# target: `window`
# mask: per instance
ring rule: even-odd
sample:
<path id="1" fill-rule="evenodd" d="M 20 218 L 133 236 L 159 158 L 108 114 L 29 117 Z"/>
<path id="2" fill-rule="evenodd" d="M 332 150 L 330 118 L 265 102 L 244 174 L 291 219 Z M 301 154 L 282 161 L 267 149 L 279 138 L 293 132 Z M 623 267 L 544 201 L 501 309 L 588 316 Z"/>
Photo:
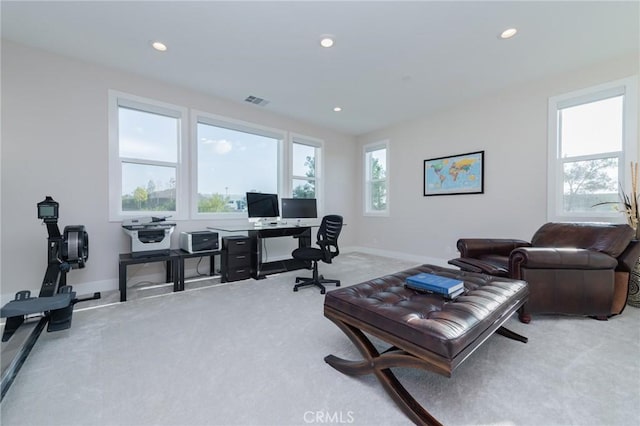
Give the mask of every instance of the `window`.
<path id="1" fill-rule="evenodd" d="M 389 211 L 388 198 L 388 141 L 376 143 L 364 146 L 364 180 L 365 184 L 364 193 L 365 197 L 364 204 L 364 211 L 365 215 L 388 215 Z"/>
<path id="2" fill-rule="evenodd" d="M 637 129 L 637 106 L 635 100 L 635 79 L 627 79 L 560 96 L 549 99 L 549 167 L 548 212 L 549 220 L 586 220 L 624 221 L 624 216 L 614 208 L 619 200 L 619 188 L 630 188 L 628 172 L 630 161 L 637 161 L 636 135 Z"/>
<path id="3" fill-rule="evenodd" d="M 203 113 L 197 113 L 195 127 L 196 138 L 195 153 L 193 211 L 199 216 L 215 214 L 219 217 L 223 215 L 237 217 L 246 215 L 246 192 L 280 193 L 281 182 L 281 154 L 284 132 L 260 127 Z"/>
<path id="4" fill-rule="evenodd" d="M 281 197 L 317 198 L 319 210 L 322 205 L 321 157 L 323 141 L 228 118 L 191 110 L 191 127 L 183 124 L 189 112 L 186 108 L 109 90 L 109 219 L 115 222 L 131 216 L 171 216 L 173 220 L 224 218 L 246 218 L 246 192 L 276 193 Z"/>
<path id="5" fill-rule="evenodd" d="M 320 172 L 320 155 L 322 142 L 299 136 L 293 135 L 292 140 L 291 169 L 291 185 L 293 198 L 320 198 L 319 178 Z"/>
<path id="6" fill-rule="evenodd" d="M 155 214 L 160 215 L 170 215 L 176 219 L 184 214 L 182 206 L 183 199 L 184 171 L 181 162 L 182 143 L 184 139 L 182 121 L 187 112 L 182 108 L 173 106 L 116 92 L 110 90 L 110 220 L 120 220 L 124 217 Z"/>

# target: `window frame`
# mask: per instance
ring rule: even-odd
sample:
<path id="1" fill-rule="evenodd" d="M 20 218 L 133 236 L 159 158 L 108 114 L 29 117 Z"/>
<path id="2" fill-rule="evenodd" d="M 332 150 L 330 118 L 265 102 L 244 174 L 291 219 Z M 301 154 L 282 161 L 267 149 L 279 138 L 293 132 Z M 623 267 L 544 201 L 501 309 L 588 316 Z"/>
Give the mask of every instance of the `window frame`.
<path id="1" fill-rule="evenodd" d="M 362 151 L 363 171 L 363 216 L 390 216 L 390 210 L 390 142 L 389 139 L 365 144 Z M 367 159 L 367 155 L 372 152 L 378 151 L 383 149 L 385 150 L 385 159 L 386 163 L 385 174 L 385 179 L 378 180 L 375 182 L 385 182 L 386 192 L 386 208 L 383 210 L 374 210 L 370 209 L 371 203 L 371 185 L 373 182 L 370 178 L 370 174 L 369 165 Z"/>
<path id="2" fill-rule="evenodd" d="M 590 160 L 618 156 L 618 180 L 626 191 L 630 190 L 631 184 L 629 165 L 631 161 L 638 161 L 638 144 L 637 140 L 638 122 L 638 87 L 637 76 L 634 76 L 586 88 L 557 96 L 550 97 L 548 103 L 548 175 L 547 198 L 547 221 L 599 221 L 615 223 L 627 223 L 624 215 L 617 212 L 601 212 L 597 211 L 593 214 L 576 212 L 570 214 L 560 211 L 563 205 L 564 181 L 563 165 L 567 162 Z M 560 157 L 560 144 L 559 113 L 562 109 L 607 99 L 618 95 L 623 95 L 623 138 L 621 151 L 577 156 L 565 158 Z"/>
<path id="3" fill-rule="evenodd" d="M 278 139 L 277 192 L 280 198 L 284 190 L 285 159 L 284 150 L 284 145 L 287 140 L 287 132 L 281 129 L 273 128 L 202 111 L 191 109 L 191 127 L 193 136 L 191 140 L 191 187 L 190 191 L 191 201 L 189 209 L 191 218 L 195 220 L 247 219 L 247 212 L 198 212 L 198 138 L 197 125 L 201 123 L 236 131 L 249 133 Z"/>
<path id="4" fill-rule="evenodd" d="M 149 216 L 163 216 L 170 215 L 173 220 L 187 219 L 188 187 L 188 172 L 185 166 L 188 149 L 188 127 L 185 123 L 188 117 L 188 109 L 180 106 L 109 89 L 108 94 L 108 107 L 109 175 L 108 179 L 109 191 L 109 221 L 118 222 L 132 217 Z M 119 146 L 119 107 L 134 109 L 144 112 L 168 116 L 178 119 L 179 130 L 178 134 L 176 163 L 126 157 L 120 157 Z M 138 164 L 167 166 L 176 168 L 176 211 L 153 211 L 149 210 L 127 211 L 122 211 L 122 162 L 134 162 Z"/>
<path id="5" fill-rule="evenodd" d="M 324 151 L 324 141 L 319 139 L 296 133 L 290 131 L 287 145 L 288 162 L 287 160 L 288 168 L 286 172 L 287 180 L 287 186 L 284 193 L 289 197 L 293 197 L 293 191 L 294 187 L 293 182 L 294 179 L 305 180 L 310 180 L 309 177 L 296 175 L 293 172 L 294 167 L 293 162 L 293 152 L 294 144 L 304 145 L 314 148 L 315 162 L 315 175 L 313 179 L 315 187 L 315 195 L 319 218 L 324 210 L 324 161 L 323 157 Z"/>
<path id="6" fill-rule="evenodd" d="M 314 180 L 319 215 L 324 209 L 324 141 L 316 138 L 207 112 L 180 106 L 111 89 L 108 89 L 108 119 L 109 165 L 108 187 L 109 221 L 119 222 L 132 217 L 170 215 L 173 220 L 197 220 L 246 219 L 247 215 L 243 212 L 198 213 L 198 136 L 197 127 L 198 123 L 208 124 L 238 131 L 276 138 L 278 140 L 277 191 L 279 198 L 292 196 L 294 178 L 309 179 L 305 176 L 294 176 L 293 171 L 293 143 L 315 147 L 316 174 Z M 127 108 L 178 118 L 179 132 L 177 159 L 176 163 L 152 160 L 121 158 L 119 154 L 119 107 Z M 134 160 L 139 164 L 167 166 L 176 168 L 176 211 L 122 211 L 122 160 Z"/>

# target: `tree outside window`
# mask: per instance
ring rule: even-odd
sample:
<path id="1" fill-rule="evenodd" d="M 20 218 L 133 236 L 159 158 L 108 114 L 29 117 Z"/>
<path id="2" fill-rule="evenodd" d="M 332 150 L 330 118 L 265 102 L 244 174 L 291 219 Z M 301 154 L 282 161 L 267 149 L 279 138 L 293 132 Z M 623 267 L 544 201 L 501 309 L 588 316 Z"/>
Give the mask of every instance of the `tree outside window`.
<path id="1" fill-rule="evenodd" d="M 566 212 L 585 211 L 592 210 L 609 211 L 618 199 L 618 181 L 617 177 L 618 163 L 618 158 L 607 158 L 584 161 L 565 163 L 563 172 L 564 178 L 564 186 L 563 207 Z M 614 203 L 612 204 L 600 204 L 602 203 Z"/>
<path id="2" fill-rule="evenodd" d="M 180 118 L 125 106 L 118 106 L 118 146 L 121 168 L 121 212 L 147 211 L 164 212 L 176 212 L 176 176 L 178 164 L 178 149 L 180 142 Z"/>
<path id="3" fill-rule="evenodd" d="M 588 96 L 582 95 L 551 100 L 551 113 L 555 120 L 555 145 L 551 152 L 557 152 L 554 167 L 557 178 L 554 190 L 558 193 L 558 205 L 554 213 L 564 220 L 592 217 L 613 217 L 618 216 L 613 209 L 623 182 L 623 167 L 625 155 L 624 144 L 624 94 L 614 91 L 600 91 Z"/>
<path id="4" fill-rule="evenodd" d="M 294 139 L 292 147 L 292 194 L 293 198 L 317 198 L 316 178 L 317 180 L 316 161 L 318 147 Z"/>
<path id="5" fill-rule="evenodd" d="M 305 176 L 313 179 L 302 180 L 304 179 L 294 178 L 293 183 L 294 187 L 292 193 L 293 198 L 315 198 L 315 157 L 307 156 L 305 160 L 304 165 L 309 169 L 305 172 Z"/>
<path id="6" fill-rule="evenodd" d="M 365 148 L 365 209 L 365 213 L 388 213 L 388 201 L 387 156 L 388 153 L 386 143 Z"/>

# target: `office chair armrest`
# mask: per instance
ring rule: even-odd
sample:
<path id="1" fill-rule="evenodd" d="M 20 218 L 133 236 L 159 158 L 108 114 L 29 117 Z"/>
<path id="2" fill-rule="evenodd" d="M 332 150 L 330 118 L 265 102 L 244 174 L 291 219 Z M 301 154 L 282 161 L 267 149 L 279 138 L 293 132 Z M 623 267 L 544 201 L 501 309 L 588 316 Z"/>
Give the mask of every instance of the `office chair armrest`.
<path id="1" fill-rule="evenodd" d="M 326 263 L 332 263 L 331 259 L 339 254 L 339 249 L 336 243 L 324 240 L 318 240 L 317 243 L 321 248 L 323 253 L 323 261 Z M 332 252 L 332 247 L 335 249 Z"/>

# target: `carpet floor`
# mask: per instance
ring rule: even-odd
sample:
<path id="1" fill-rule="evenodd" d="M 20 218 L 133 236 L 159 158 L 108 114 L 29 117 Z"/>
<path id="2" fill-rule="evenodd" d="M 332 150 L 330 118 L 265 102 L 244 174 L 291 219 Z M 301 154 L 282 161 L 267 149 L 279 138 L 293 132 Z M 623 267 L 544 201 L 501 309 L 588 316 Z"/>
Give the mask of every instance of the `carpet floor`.
<path id="1" fill-rule="evenodd" d="M 322 314 L 323 297 L 315 287 L 292 292 L 295 276 L 307 276 L 310 271 L 293 271 L 257 281 L 249 280 L 221 285 L 216 280 L 200 282 L 183 292 L 149 297 L 76 311 L 71 329 L 55 333 L 43 333 L 0 405 L 2 426 L 89 425 L 291 425 L 320 424 L 403 425 L 410 423 L 372 376 L 352 378 L 335 371 L 322 360 L 328 353 L 356 361 L 361 357 L 346 336 Z M 513 318 L 505 325 L 530 339 L 526 345 L 495 334 L 447 378 L 423 370 L 397 369 L 397 377 L 425 408 L 446 425 L 637 425 L 640 417 L 640 308 L 627 307 L 623 314 L 606 321 L 575 317 L 540 316 L 526 326 Z M 358 253 L 344 253 L 330 265 L 321 265 L 321 274 L 342 280 L 344 286 L 411 267 L 414 263 Z"/>

